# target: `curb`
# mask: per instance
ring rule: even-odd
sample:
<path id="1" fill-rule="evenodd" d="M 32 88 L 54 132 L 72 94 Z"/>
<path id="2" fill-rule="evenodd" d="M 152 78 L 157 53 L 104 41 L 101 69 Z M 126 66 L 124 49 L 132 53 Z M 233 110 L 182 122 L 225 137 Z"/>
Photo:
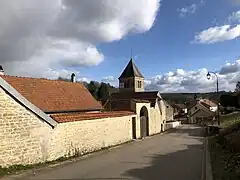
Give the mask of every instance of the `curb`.
<path id="1" fill-rule="evenodd" d="M 205 176 L 206 180 L 213 180 L 212 171 L 210 156 L 209 149 L 208 141 L 208 137 L 206 137 L 205 140 L 205 163 L 206 161 L 205 166 Z"/>

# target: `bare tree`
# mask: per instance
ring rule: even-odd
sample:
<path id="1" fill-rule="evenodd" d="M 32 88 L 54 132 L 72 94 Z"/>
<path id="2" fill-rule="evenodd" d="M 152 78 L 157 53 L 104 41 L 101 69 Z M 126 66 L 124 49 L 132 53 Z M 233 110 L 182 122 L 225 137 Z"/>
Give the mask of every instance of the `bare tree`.
<path id="1" fill-rule="evenodd" d="M 240 92 L 240 81 L 238 81 L 236 85 L 235 92 Z"/>

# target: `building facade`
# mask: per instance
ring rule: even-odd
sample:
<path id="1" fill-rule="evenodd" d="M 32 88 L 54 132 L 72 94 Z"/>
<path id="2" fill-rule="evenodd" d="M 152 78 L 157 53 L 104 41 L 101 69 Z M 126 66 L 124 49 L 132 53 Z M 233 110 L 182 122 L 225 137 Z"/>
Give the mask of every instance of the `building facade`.
<path id="1" fill-rule="evenodd" d="M 104 105 L 105 110 L 110 111 L 121 111 L 126 110 L 135 112 L 138 124 L 135 125 L 141 130 L 136 134 L 136 138 L 142 138 L 146 136 L 152 135 L 164 131 L 166 122 L 173 120 L 173 110 L 172 106 L 165 101 L 163 99 L 158 91 L 144 91 L 144 77 L 137 67 L 134 63 L 132 59 L 131 59 L 122 73 L 119 78 L 119 93 L 113 93 L 108 100 Z"/>
<path id="2" fill-rule="evenodd" d="M 210 123 L 216 120 L 217 111 L 218 109 L 217 104 L 209 100 L 205 99 L 198 99 L 200 100 L 196 100 L 188 109 L 188 117 L 189 123 L 193 124 L 197 123 Z"/>

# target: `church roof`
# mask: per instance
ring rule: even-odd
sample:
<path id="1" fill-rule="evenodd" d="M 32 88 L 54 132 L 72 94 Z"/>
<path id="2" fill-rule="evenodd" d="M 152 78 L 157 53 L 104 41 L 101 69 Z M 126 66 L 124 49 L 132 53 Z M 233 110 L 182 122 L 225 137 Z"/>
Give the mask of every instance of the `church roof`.
<path id="1" fill-rule="evenodd" d="M 156 98 L 159 97 L 158 94 L 160 92 L 156 91 L 150 91 L 146 92 L 132 92 L 124 93 L 126 92 L 113 93 L 111 96 L 111 100 L 131 100 L 131 99 L 135 101 L 147 101 L 151 103 L 151 106 L 154 106 L 156 102 Z"/>
<path id="2" fill-rule="evenodd" d="M 132 59 L 131 57 L 131 59 L 126 67 L 119 78 L 119 79 L 121 78 L 136 77 L 142 77 L 143 79 L 143 76 L 137 67 L 134 63 Z"/>

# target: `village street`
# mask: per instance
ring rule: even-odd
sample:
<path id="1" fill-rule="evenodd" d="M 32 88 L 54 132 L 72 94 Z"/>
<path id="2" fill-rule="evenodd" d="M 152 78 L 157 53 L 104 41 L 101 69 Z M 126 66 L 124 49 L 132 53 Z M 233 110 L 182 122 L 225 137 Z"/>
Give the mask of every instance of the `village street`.
<path id="1" fill-rule="evenodd" d="M 199 180 L 202 178 L 204 163 L 204 149 L 203 129 L 200 127 L 192 125 L 184 125 L 175 130 L 167 133 L 146 138 L 146 139 L 123 145 L 122 146 L 101 152 L 96 153 L 87 157 L 81 157 L 78 161 L 43 170 L 37 171 L 33 174 L 29 174 L 25 176 L 18 177 L 17 179 L 42 179 L 66 179 L 70 180 L 83 179 L 128 179 L 151 180 L 177 180 L 175 179 L 184 180 Z"/>

